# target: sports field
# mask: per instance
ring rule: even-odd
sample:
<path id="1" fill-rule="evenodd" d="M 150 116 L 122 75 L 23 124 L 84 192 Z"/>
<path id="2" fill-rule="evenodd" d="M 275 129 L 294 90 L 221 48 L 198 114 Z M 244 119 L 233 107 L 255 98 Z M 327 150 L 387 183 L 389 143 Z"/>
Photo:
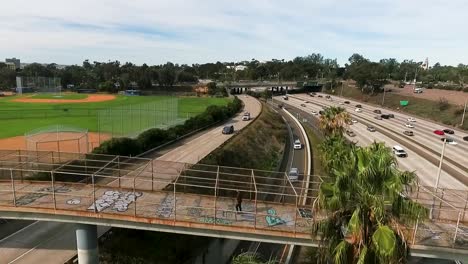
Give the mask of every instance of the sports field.
<path id="1" fill-rule="evenodd" d="M 35 94 L 29 97 L 29 98 L 36 99 L 60 99 L 75 100 L 84 99 L 88 97 L 88 95 L 86 94 L 69 94 L 66 93 L 62 94 Z"/>
<path id="2" fill-rule="evenodd" d="M 176 97 L 164 96 L 127 96 L 117 95 L 111 100 L 100 102 L 49 103 L 41 102 L 18 102 L 18 100 L 26 99 L 51 100 L 59 99 L 70 100 L 82 100 L 95 95 L 75 94 L 71 94 L 64 98 L 56 98 L 51 95 L 37 95 L 33 97 L 29 95 L 5 97 L 0 97 L 0 138 L 6 138 L 23 135 L 27 132 L 37 128 L 59 124 L 87 129 L 92 132 L 97 132 L 99 127 L 98 120 L 99 113 L 111 109 L 120 109 L 121 119 L 114 122 L 121 122 L 127 119 L 129 124 L 134 124 L 137 116 L 127 115 L 127 109 L 140 110 L 139 118 L 138 122 L 151 124 L 155 118 L 154 114 L 145 119 L 145 111 L 150 112 L 155 110 L 163 116 L 165 112 L 164 107 L 164 103 L 170 99 Z M 223 98 L 212 98 L 178 97 L 177 101 L 176 118 L 184 119 L 202 112 L 210 105 L 225 105 L 231 99 Z M 158 106 L 158 102 L 161 102 L 161 106 Z M 147 105 L 154 105 L 152 108 Z"/>

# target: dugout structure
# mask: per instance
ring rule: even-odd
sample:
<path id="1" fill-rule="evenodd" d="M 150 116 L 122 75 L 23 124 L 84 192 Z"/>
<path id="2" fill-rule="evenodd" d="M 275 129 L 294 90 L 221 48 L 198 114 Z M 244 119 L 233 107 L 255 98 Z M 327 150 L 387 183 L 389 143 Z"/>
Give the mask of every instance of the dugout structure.
<path id="1" fill-rule="evenodd" d="M 61 79 L 57 77 L 52 77 L 30 76 L 17 76 L 16 79 L 17 86 L 16 91 L 18 94 L 29 93 L 50 93 L 57 94 L 59 97 L 61 94 Z"/>
<path id="2" fill-rule="evenodd" d="M 55 126 L 42 127 L 25 133 L 26 147 L 28 151 L 47 151 L 68 152 L 85 154 L 90 150 L 89 143 L 88 130 L 86 129 L 60 125 L 53 125 Z"/>

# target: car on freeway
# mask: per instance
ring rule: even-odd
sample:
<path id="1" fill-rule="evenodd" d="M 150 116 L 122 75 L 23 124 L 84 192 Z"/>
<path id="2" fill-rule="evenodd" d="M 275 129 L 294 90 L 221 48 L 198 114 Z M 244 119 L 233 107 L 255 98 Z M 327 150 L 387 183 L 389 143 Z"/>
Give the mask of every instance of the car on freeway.
<path id="1" fill-rule="evenodd" d="M 382 113 L 381 118 L 385 119 L 389 119 L 391 117 L 387 114 L 383 114 Z"/>
<path id="2" fill-rule="evenodd" d="M 440 130 L 434 130 L 433 133 L 437 135 L 445 135 L 444 131 Z"/>
<path id="3" fill-rule="evenodd" d="M 443 132 L 447 134 L 454 134 L 455 133 L 454 130 L 448 129 L 443 129 Z"/>
<path id="4" fill-rule="evenodd" d="M 416 120 L 412 117 L 411 117 L 406 120 L 409 122 L 416 122 Z"/>
<path id="5" fill-rule="evenodd" d="M 371 132 L 375 132 L 376 131 L 375 127 L 371 126 L 367 126 L 367 130 Z"/>
<path id="6" fill-rule="evenodd" d="M 382 117 L 380 116 L 375 116 L 374 118 L 378 120 L 382 120 Z"/>
<path id="7" fill-rule="evenodd" d="M 351 130 L 346 130 L 346 134 L 350 137 L 355 137 L 356 136 L 354 132 Z"/>
<path id="8" fill-rule="evenodd" d="M 445 139 L 445 143 L 448 144 L 453 145 L 457 145 L 458 143 L 452 138 L 446 137 L 448 138 L 441 138 L 441 141 L 444 141 Z"/>
<path id="9" fill-rule="evenodd" d="M 408 128 L 414 128 L 414 124 L 413 126 L 411 123 L 407 123 L 404 125 Z"/>
<path id="10" fill-rule="evenodd" d="M 296 139 L 294 142 L 294 148 L 295 150 L 302 149 L 302 145 L 299 139 Z"/>
<path id="11" fill-rule="evenodd" d="M 319 114 L 322 115 L 325 113 L 323 111 L 319 111 Z"/>
<path id="12" fill-rule="evenodd" d="M 343 105 L 344 103 L 343 102 L 339 102 L 339 105 Z"/>
<path id="13" fill-rule="evenodd" d="M 353 124 L 358 123 L 358 121 L 354 119 L 351 120 L 351 121 Z"/>
<path id="14" fill-rule="evenodd" d="M 310 101 L 305 101 L 305 103 L 310 103 Z"/>
<path id="15" fill-rule="evenodd" d="M 356 108 L 362 108 L 362 105 L 358 104 L 357 103 Z"/>
<path id="16" fill-rule="evenodd" d="M 381 114 L 381 110 L 377 109 L 373 111 L 374 113 Z"/>
<path id="17" fill-rule="evenodd" d="M 344 101 L 345 104 L 350 104 L 350 102 L 348 101 Z"/>
<path id="18" fill-rule="evenodd" d="M 322 98 L 323 96 L 322 95 L 318 95 L 317 97 Z"/>
<path id="19" fill-rule="evenodd" d="M 316 115 L 317 115 L 319 114 L 315 111 L 313 110 L 312 109 L 311 114 Z"/>
<path id="20" fill-rule="evenodd" d="M 413 136 L 414 135 L 413 131 L 407 130 L 406 130 L 402 133 L 408 136 Z"/>
<path id="21" fill-rule="evenodd" d="M 222 134 L 232 134 L 234 131 L 234 126 L 232 125 L 227 125 L 229 126 L 225 126 L 222 131 Z"/>
<path id="22" fill-rule="evenodd" d="M 394 114 L 389 114 L 387 115 L 391 118 L 395 118 Z"/>
<path id="23" fill-rule="evenodd" d="M 355 112 L 362 112 L 362 109 L 361 108 L 357 108 L 356 107 Z"/>
<path id="24" fill-rule="evenodd" d="M 286 95 L 284 96 L 283 97 L 284 100 L 288 100 L 288 96 Z"/>
<path id="25" fill-rule="evenodd" d="M 301 104 L 302 107 L 306 107 L 306 105 L 305 104 Z"/>
<path id="26" fill-rule="evenodd" d="M 288 177 L 290 181 L 298 181 L 299 177 L 299 175 L 298 168 L 293 168 L 295 167 L 291 168 L 289 172 Z"/>
<path id="27" fill-rule="evenodd" d="M 397 145 L 395 145 L 392 149 L 394 154 L 398 157 L 406 157 L 408 156 L 405 150 L 401 147 Z"/>
<path id="28" fill-rule="evenodd" d="M 464 137 L 463 138 L 464 141 L 468 141 L 468 136 L 466 136 Z"/>

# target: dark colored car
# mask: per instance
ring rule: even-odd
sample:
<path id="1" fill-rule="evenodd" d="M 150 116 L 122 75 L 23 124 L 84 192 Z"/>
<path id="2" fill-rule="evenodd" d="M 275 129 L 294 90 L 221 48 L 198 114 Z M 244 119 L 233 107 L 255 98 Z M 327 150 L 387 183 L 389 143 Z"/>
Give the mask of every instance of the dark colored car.
<path id="1" fill-rule="evenodd" d="M 464 137 L 463 138 L 464 141 L 468 141 L 468 136 L 466 136 Z"/>
<path id="2" fill-rule="evenodd" d="M 322 95 L 318 95 L 317 97 L 322 98 L 323 96 Z"/>
<path id="3" fill-rule="evenodd" d="M 348 130 L 347 129 L 346 134 L 351 137 L 355 137 L 356 136 L 354 132 L 350 130 Z"/>
<path id="4" fill-rule="evenodd" d="M 322 115 L 323 115 L 324 111 L 319 111 L 319 114 Z"/>
<path id="5" fill-rule="evenodd" d="M 413 131 L 411 131 L 407 130 L 402 133 L 408 136 L 413 136 L 413 134 L 414 136 Z"/>
<path id="6" fill-rule="evenodd" d="M 382 113 L 381 118 L 385 119 L 389 119 L 391 117 L 387 114 L 383 114 Z"/>
<path id="7" fill-rule="evenodd" d="M 344 101 L 345 104 L 350 104 L 350 102 L 348 101 Z"/>
<path id="8" fill-rule="evenodd" d="M 227 125 L 229 126 L 225 126 L 222 131 L 223 134 L 232 134 L 234 131 L 234 126 L 232 125 Z"/>
<path id="9" fill-rule="evenodd" d="M 368 125 L 367 130 L 371 132 L 375 132 L 376 130 L 373 126 L 369 126 Z"/>
<path id="10" fill-rule="evenodd" d="M 454 130 L 448 129 L 443 129 L 443 133 L 444 132 L 447 134 L 454 134 Z"/>
<path id="11" fill-rule="evenodd" d="M 376 110 L 373 111 L 374 113 L 381 114 L 381 110 L 376 109 Z"/>
<path id="12" fill-rule="evenodd" d="M 389 114 L 387 115 L 391 118 L 395 118 L 394 114 Z"/>
<path id="13" fill-rule="evenodd" d="M 302 107 L 306 107 L 306 105 L 305 104 L 301 104 Z"/>
<path id="14" fill-rule="evenodd" d="M 362 108 L 362 105 L 358 104 L 357 103 L 356 108 Z"/>

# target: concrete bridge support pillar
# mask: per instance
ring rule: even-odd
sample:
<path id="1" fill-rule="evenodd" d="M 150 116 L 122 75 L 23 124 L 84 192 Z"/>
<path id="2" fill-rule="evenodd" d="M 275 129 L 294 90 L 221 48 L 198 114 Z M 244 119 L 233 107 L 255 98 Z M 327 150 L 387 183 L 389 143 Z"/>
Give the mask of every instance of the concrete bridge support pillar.
<path id="1" fill-rule="evenodd" d="M 97 226 L 95 225 L 79 224 L 76 230 L 77 247 L 78 259 L 78 264 L 99 264 L 98 249 L 97 230 Z"/>

